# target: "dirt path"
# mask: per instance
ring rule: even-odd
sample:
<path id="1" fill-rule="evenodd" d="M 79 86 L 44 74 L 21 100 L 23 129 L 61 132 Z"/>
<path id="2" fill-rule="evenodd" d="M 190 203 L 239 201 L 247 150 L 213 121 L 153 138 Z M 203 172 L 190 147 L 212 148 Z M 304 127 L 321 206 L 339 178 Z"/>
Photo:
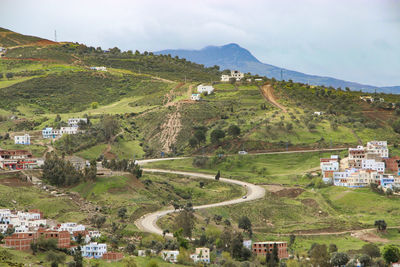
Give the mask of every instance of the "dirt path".
<path id="1" fill-rule="evenodd" d="M 181 103 L 178 102 L 176 105 L 176 108 L 174 112 L 170 114 L 168 114 L 167 119 L 165 123 L 161 125 L 160 140 L 160 141 L 162 145 L 162 150 L 165 152 L 171 152 L 171 148 L 172 146 L 176 141 L 180 131 L 181 131 L 182 126 L 181 121 L 181 115 L 180 113 Z"/>
<path id="2" fill-rule="evenodd" d="M 287 111 L 287 110 L 284 106 L 277 102 L 275 95 L 274 95 L 272 86 L 269 84 L 264 84 L 260 89 L 262 94 L 266 100 L 283 111 L 285 114 Z"/>

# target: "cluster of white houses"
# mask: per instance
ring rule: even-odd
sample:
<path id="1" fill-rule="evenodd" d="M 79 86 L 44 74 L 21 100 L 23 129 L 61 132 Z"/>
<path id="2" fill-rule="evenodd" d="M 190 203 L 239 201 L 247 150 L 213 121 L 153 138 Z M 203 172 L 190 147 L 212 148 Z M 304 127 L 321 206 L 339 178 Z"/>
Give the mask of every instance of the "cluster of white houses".
<path id="1" fill-rule="evenodd" d="M 0 209 L 0 233 L 6 233 L 8 229 L 12 229 L 12 234 L 5 237 L 5 247 L 12 248 L 18 250 L 31 250 L 31 243 L 35 243 L 39 238 L 50 239 L 56 239 L 58 248 L 65 248 L 73 250 L 77 248 L 77 242 L 79 237 L 84 244 L 81 248 L 82 257 L 93 258 L 101 258 L 107 260 L 118 260 L 123 258 L 123 254 L 115 252 L 107 252 L 107 245 L 103 243 L 92 242 L 101 236 L 100 232 L 96 230 L 87 230 L 85 226 L 72 222 L 56 224 L 43 218 L 43 214 L 40 210 L 18 211 L 12 211 L 8 209 Z"/>
<path id="2" fill-rule="evenodd" d="M 371 183 L 377 184 L 385 188 L 400 188 L 400 168 L 400 158 L 397 157 L 389 158 L 389 151 L 386 141 L 369 141 L 366 147 L 362 146 L 358 146 L 355 148 L 349 148 L 348 151 L 349 154 L 347 158 L 341 160 L 338 155 L 333 155 L 329 158 L 320 158 L 320 165 L 323 178 L 322 178 L 325 183 L 330 183 L 336 186 L 352 187 L 353 188 L 370 186 Z"/>
<path id="3" fill-rule="evenodd" d="M 68 121 L 68 127 L 60 127 L 60 129 L 54 129 L 50 127 L 44 128 L 42 131 L 42 137 L 45 139 L 55 139 L 65 134 L 74 134 L 78 133 L 79 129 L 79 124 L 82 123 L 87 123 L 87 118 L 70 118 Z"/>

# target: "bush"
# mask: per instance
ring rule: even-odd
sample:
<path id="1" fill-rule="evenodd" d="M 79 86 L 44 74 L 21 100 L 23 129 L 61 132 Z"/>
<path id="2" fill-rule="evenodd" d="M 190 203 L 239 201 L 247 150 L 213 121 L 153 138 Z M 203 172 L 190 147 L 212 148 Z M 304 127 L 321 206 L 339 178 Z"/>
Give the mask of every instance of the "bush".
<path id="1" fill-rule="evenodd" d="M 208 157 L 200 156 L 196 156 L 193 160 L 192 164 L 194 167 L 201 168 L 205 168 L 207 165 L 208 161 Z"/>

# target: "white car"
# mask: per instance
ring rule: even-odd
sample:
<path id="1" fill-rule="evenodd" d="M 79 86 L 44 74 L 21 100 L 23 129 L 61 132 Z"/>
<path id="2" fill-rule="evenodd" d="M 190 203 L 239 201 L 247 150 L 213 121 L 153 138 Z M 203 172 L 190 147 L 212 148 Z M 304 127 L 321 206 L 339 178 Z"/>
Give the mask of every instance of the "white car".
<path id="1" fill-rule="evenodd" d="M 247 199 L 247 196 L 243 196 L 242 199 Z"/>
<path id="2" fill-rule="evenodd" d="M 246 151 L 239 151 L 238 154 L 241 155 L 245 155 L 249 153 Z"/>

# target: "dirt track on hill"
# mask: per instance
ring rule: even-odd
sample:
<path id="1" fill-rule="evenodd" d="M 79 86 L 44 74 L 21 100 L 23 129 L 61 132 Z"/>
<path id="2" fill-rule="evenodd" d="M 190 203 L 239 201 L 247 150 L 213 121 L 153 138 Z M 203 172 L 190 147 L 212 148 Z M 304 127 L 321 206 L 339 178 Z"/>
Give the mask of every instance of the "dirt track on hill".
<path id="1" fill-rule="evenodd" d="M 284 106 L 277 102 L 275 95 L 274 95 L 272 86 L 270 84 L 266 84 L 261 87 L 261 92 L 265 99 L 272 104 L 280 109 L 285 113 L 287 113 L 287 109 Z"/>

